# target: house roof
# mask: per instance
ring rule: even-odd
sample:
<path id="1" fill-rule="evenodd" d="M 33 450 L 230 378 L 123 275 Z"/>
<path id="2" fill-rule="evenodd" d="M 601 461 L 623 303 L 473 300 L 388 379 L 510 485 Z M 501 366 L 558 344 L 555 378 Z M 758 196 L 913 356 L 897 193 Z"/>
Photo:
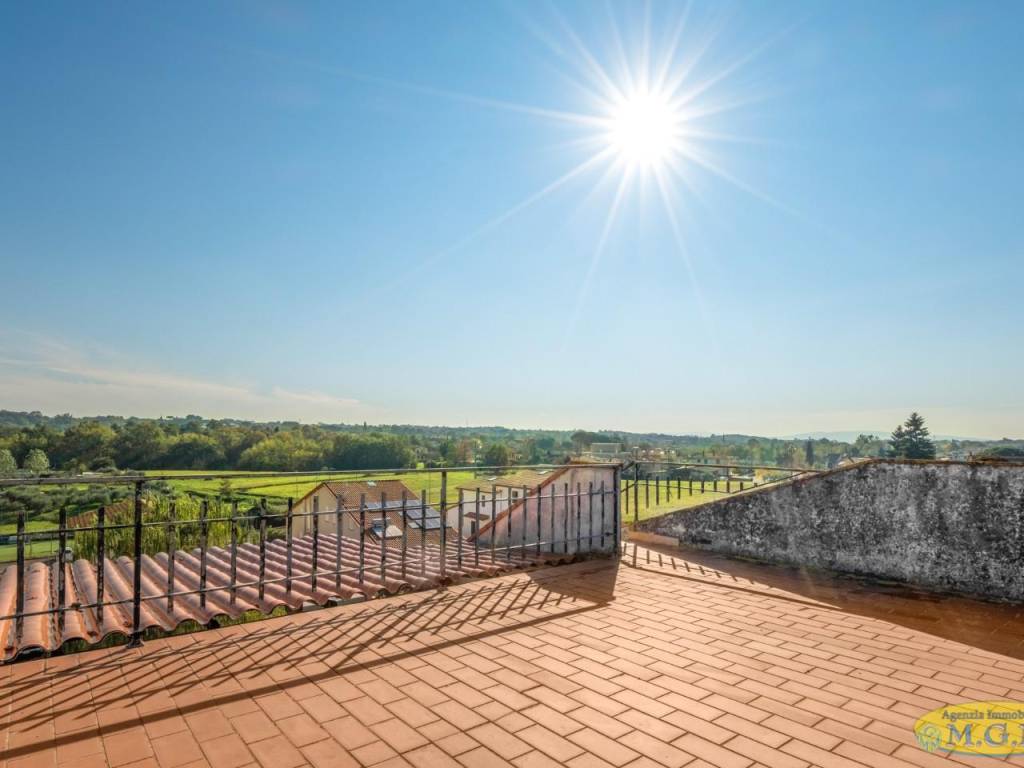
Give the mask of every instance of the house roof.
<path id="1" fill-rule="evenodd" d="M 378 537 L 373 529 L 381 521 L 382 501 L 387 506 L 383 509 L 389 524 L 400 531 L 404 528 L 401 501 L 404 493 L 407 500 L 405 517 L 409 520 L 408 542 L 418 545 L 422 540 L 428 545 L 440 546 L 440 527 L 429 528 L 424 535 L 419 522 L 421 515 L 421 495 L 414 492 L 398 480 L 379 480 L 375 481 L 346 481 L 321 483 L 300 499 L 300 503 L 322 488 L 326 488 L 339 501 L 344 513 L 358 524 L 360 519 L 360 504 L 365 496 L 366 509 L 364 527 L 370 539 L 377 541 Z M 401 549 L 401 537 L 389 536 L 385 538 L 387 549 Z M 426 518 L 439 519 L 439 513 L 434 505 L 427 501 Z M 447 541 L 454 542 L 459 533 L 449 525 L 446 534 Z"/>
<path id="2" fill-rule="evenodd" d="M 265 592 L 261 600 L 256 583 L 259 578 L 259 547 L 243 543 L 237 550 L 237 579 L 235 600 L 230 595 L 231 546 L 207 549 L 207 596 L 203 606 L 198 594 L 179 594 L 169 608 L 166 597 L 169 558 L 166 551 L 142 557 L 143 595 L 152 595 L 141 602 L 142 629 L 158 628 L 170 632 L 187 620 L 206 625 L 219 616 L 237 618 L 254 609 L 266 615 L 282 605 L 295 610 L 310 601 L 324 606 L 330 599 L 375 596 L 431 587 L 462 577 L 476 577 L 547 562 L 570 561 L 573 555 L 535 555 L 532 550 L 495 557 L 483 550 L 459 563 L 454 545 L 445 549 L 446 574 L 440 574 L 441 553 L 439 547 L 410 542 L 404 574 L 400 557 L 392 556 L 390 545 L 384 559 L 378 544 L 368 536 L 363 546 L 364 578 L 359 581 L 360 540 L 342 536 L 340 564 L 337 558 L 338 539 L 330 533 L 318 536 L 316 590 L 312 589 L 313 536 L 293 537 L 291 590 L 286 589 L 287 541 L 279 538 L 266 543 Z M 58 564 L 52 560 L 27 562 L 25 569 L 25 615 L 20 633 L 15 618 L 0 619 L 0 660 L 7 662 L 26 650 L 55 651 L 72 639 L 94 644 L 113 634 L 130 634 L 132 627 L 132 586 L 134 559 L 124 556 L 104 559 L 105 607 L 101 618 L 93 605 L 98 599 L 98 567 L 87 558 L 65 563 L 67 613 L 62 627 L 51 612 L 58 606 Z M 174 560 L 175 590 L 195 591 L 200 583 L 200 549 L 177 550 Z M 17 566 L 12 563 L 0 568 L 0 616 L 11 616 L 16 610 Z M 343 570 L 337 579 L 334 571 Z"/>
<path id="3" fill-rule="evenodd" d="M 547 484 L 565 471 L 565 466 L 546 470 L 520 470 L 506 474 L 490 474 L 482 475 L 459 485 L 460 489 L 470 491 L 478 489 L 482 492 L 489 492 L 493 486 L 504 488 L 521 489 L 524 485 L 531 491 Z"/>

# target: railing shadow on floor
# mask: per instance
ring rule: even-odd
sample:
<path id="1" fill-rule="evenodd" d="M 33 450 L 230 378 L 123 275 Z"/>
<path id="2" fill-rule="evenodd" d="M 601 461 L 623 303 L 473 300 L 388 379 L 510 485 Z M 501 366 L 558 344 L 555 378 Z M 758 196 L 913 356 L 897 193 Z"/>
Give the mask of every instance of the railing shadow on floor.
<path id="1" fill-rule="evenodd" d="M 155 641 L 138 650 L 119 648 L 70 655 L 12 665 L 2 698 L 4 709 L 11 704 L 5 730 L 22 735 L 0 753 L 0 760 L 11 760 L 33 752 L 256 697 L 320 683 L 433 654 L 556 620 L 588 613 L 611 602 L 618 566 L 617 559 L 600 559 L 563 567 L 523 572 L 494 584 L 477 581 L 424 594 L 407 595 L 354 608 L 328 609 Z"/>
<path id="2" fill-rule="evenodd" d="M 1024 660 L 1024 605 L 1001 603 L 922 589 L 911 585 L 816 569 L 735 558 L 702 550 L 649 543 L 624 543 L 621 562 L 624 566 L 753 593 L 774 599 L 800 603 L 812 608 L 840 612 L 888 622 L 894 625 L 956 642 L 985 651 Z"/>

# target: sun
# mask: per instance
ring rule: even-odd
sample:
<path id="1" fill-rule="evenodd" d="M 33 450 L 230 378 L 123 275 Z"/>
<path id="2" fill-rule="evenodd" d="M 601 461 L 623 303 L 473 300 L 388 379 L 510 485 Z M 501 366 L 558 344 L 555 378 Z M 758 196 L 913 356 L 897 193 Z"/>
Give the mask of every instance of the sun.
<path id="1" fill-rule="evenodd" d="M 682 120 L 681 115 L 674 109 L 668 96 L 659 92 L 641 91 L 623 97 L 614 103 L 609 121 L 608 143 L 620 159 L 630 167 L 650 169 L 668 162 L 673 155 L 679 136 Z"/>

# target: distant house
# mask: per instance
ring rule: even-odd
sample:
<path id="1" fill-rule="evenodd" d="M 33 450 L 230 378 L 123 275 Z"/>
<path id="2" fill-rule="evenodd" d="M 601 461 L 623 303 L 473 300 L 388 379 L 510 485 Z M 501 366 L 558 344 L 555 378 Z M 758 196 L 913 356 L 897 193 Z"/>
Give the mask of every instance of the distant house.
<path id="1" fill-rule="evenodd" d="M 441 514 L 429 501 L 424 509 L 419 495 L 397 480 L 322 482 L 294 504 L 293 536 L 312 535 L 314 502 L 319 513 L 318 528 L 320 534 L 335 534 L 340 519 L 342 537 L 358 538 L 360 534 L 361 507 L 365 511 L 362 515 L 362 523 L 368 538 L 373 541 L 384 540 L 389 548 L 400 547 L 403 530 L 403 493 L 405 501 L 405 518 L 408 522 L 407 543 L 414 546 L 424 543 L 436 546 L 440 544 Z M 450 525 L 445 536 L 453 542 L 458 534 Z"/>
<path id="2" fill-rule="evenodd" d="M 459 497 L 462 503 L 463 517 L 462 535 L 467 537 L 486 526 L 491 520 L 499 516 L 521 500 L 525 492 L 528 497 L 536 495 L 537 491 L 546 487 L 565 472 L 566 467 L 541 470 L 523 470 L 501 475 L 483 475 L 459 486 Z M 458 505 L 449 511 L 449 525 L 458 526 Z M 480 510 L 477 514 L 477 495 L 479 491 Z"/>

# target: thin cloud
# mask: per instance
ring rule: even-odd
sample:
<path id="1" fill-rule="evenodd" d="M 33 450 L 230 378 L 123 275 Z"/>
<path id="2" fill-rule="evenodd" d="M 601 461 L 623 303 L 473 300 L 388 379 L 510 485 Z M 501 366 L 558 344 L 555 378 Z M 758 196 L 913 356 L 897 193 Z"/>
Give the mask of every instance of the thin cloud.
<path id="1" fill-rule="evenodd" d="M 205 415 L 272 420 L 332 421 L 367 416 L 367 407 L 357 399 L 316 391 L 303 391 L 274 385 L 267 390 L 241 384 L 125 366 L 123 362 L 92 359 L 89 354 L 60 342 L 31 334 L 5 333 L 0 341 L 19 348 L 5 354 L 0 351 L 0 395 L 6 407 L 36 410 L 149 415 L 200 413 Z"/>

